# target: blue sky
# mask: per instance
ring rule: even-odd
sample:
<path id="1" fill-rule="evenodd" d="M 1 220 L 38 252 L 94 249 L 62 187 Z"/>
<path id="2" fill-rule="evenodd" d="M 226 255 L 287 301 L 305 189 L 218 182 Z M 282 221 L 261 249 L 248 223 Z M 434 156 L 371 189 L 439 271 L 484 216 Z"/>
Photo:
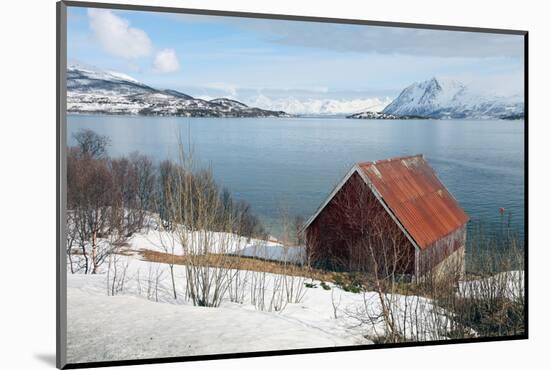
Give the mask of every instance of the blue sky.
<path id="1" fill-rule="evenodd" d="M 268 105 L 273 101 L 290 97 L 300 100 L 335 99 L 339 101 L 377 97 L 394 97 L 406 86 L 435 76 L 461 80 L 475 88 L 499 95 L 519 94 L 523 92 L 523 38 L 519 36 L 320 23 L 156 13 L 152 12 L 103 10 L 82 8 L 68 8 L 68 55 L 69 61 L 127 74 L 147 84 L 161 88 L 173 88 L 196 96 L 211 97 L 230 97 L 253 103 Z"/>

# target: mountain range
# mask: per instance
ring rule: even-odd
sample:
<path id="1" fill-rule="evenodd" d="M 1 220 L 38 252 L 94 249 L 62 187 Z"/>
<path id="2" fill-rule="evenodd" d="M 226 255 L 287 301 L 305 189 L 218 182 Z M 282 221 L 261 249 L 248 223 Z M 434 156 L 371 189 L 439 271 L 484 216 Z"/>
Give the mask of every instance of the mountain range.
<path id="1" fill-rule="evenodd" d="M 499 119 L 524 118 L 524 104 L 522 95 L 500 96 L 475 92 L 463 83 L 455 80 L 439 79 L 435 77 L 426 81 L 414 83 L 407 87 L 388 105 L 382 110 L 382 114 L 405 117 L 409 116 L 439 119 Z"/>
<path id="2" fill-rule="evenodd" d="M 171 89 L 157 89 L 142 83 L 122 73 L 101 71 L 94 68 L 72 65 L 67 68 L 67 112 L 74 113 L 134 114 L 198 117 L 289 117 L 290 115 L 280 108 L 285 107 L 293 114 L 320 115 L 337 112 L 341 114 L 346 110 L 354 108 L 356 113 L 347 116 L 348 118 L 371 119 L 404 119 L 419 118 L 442 119 L 520 119 L 524 117 L 524 104 L 522 95 L 500 96 L 475 92 L 463 83 L 455 80 L 436 78 L 414 83 L 407 87 L 393 100 L 377 98 L 370 98 L 366 100 L 355 100 L 345 104 L 337 101 L 327 100 L 322 102 L 314 101 L 304 103 L 294 99 L 278 104 L 256 98 L 256 103 L 263 106 L 269 106 L 272 110 L 251 107 L 239 101 L 227 98 L 207 99 L 195 98 L 187 94 Z M 368 105 L 363 110 L 357 109 L 361 103 Z"/>
<path id="3" fill-rule="evenodd" d="M 67 68 L 67 112 L 72 113 L 134 114 L 149 115 L 199 117 L 286 117 L 290 115 L 282 111 L 274 111 L 251 107 L 232 99 L 222 98 L 207 100 L 196 98 L 175 90 L 153 88 L 121 73 L 101 71 L 93 68 L 72 65 Z"/>

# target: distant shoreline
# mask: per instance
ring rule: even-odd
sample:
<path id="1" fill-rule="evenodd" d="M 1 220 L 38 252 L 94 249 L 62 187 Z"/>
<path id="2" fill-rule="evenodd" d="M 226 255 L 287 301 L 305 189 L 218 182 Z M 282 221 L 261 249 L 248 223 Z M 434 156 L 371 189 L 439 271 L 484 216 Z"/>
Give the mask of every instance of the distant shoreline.
<path id="1" fill-rule="evenodd" d="M 406 120 L 415 121 L 420 121 L 424 120 L 431 121 L 507 121 L 524 121 L 524 116 L 517 117 L 485 118 L 435 118 L 415 116 L 410 116 L 395 118 L 360 118 L 350 117 L 351 115 L 340 114 L 336 115 L 302 115 L 298 114 L 285 116 L 245 116 L 241 117 L 235 116 L 196 116 L 174 115 L 157 115 L 133 113 L 97 112 L 82 112 L 66 111 L 67 116 L 101 116 L 110 117 L 108 116 L 125 117 L 168 118 L 182 118 L 205 119 L 219 119 L 223 120 L 230 119 L 258 119 L 267 120 L 272 119 L 276 120 L 287 119 L 311 119 L 334 120 L 341 119 L 352 120 L 379 121 L 377 120 L 400 121 Z"/>

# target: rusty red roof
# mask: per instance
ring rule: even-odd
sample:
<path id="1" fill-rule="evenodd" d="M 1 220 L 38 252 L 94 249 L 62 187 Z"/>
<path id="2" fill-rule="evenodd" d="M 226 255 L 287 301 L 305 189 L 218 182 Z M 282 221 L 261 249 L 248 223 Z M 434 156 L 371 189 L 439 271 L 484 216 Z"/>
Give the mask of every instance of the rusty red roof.
<path id="1" fill-rule="evenodd" d="M 437 177 L 435 172 L 422 155 L 417 155 L 370 162 L 358 163 L 358 166 L 368 178 L 382 199 L 393 214 L 422 250 L 459 228 L 469 221 L 469 217 L 454 198 Z"/>

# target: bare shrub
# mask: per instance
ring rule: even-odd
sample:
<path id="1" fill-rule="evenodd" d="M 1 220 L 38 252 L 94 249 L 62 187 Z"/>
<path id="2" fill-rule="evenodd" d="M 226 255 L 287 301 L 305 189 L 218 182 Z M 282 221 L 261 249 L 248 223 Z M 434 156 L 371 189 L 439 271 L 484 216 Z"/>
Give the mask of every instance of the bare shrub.
<path id="1" fill-rule="evenodd" d="M 475 259 L 476 274 L 470 273 L 463 279 L 463 263 L 458 260 L 453 260 L 445 265 L 445 273 L 439 272 L 435 269 L 425 274 L 419 279 L 411 281 L 403 281 L 375 278 L 376 285 L 375 294 L 364 293 L 365 300 L 362 308 L 347 314 L 373 330 L 372 339 L 378 342 L 422 341 L 454 338 L 459 339 L 477 337 L 516 335 L 524 333 L 525 313 L 524 309 L 523 266 L 523 249 L 520 242 L 513 238 L 505 245 L 497 239 L 476 239 L 475 232 L 470 243 L 480 243 L 471 251 L 482 251 Z M 493 242 L 506 249 L 490 253 Z"/>
<path id="2" fill-rule="evenodd" d="M 247 287 L 250 282 L 250 275 L 254 273 L 252 271 L 238 269 L 234 271 L 230 280 L 228 291 L 230 301 L 236 303 L 242 304 L 245 303 L 246 297 Z"/>
<path id="3" fill-rule="evenodd" d="M 236 234 L 248 237 L 264 238 L 268 237 L 259 219 L 252 211 L 251 205 L 245 201 L 235 201 L 231 200 L 229 192 L 225 189 L 222 194 L 222 201 L 223 207 L 227 212 L 232 213 L 231 218 L 234 220 L 232 230 Z"/>
<path id="4" fill-rule="evenodd" d="M 157 229 L 158 239 L 160 243 L 160 247 L 166 254 L 168 258 L 165 258 L 163 262 L 167 263 L 169 268 L 172 288 L 172 293 L 175 300 L 179 299 L 178 298 L 176 286 L 176 282 L 174 270 L 174 266 L 176 261 L 176 249 L 179 245 L 178 242 L 179 240 L 177 235 L 174 231 L 172 227 L 170 227 L 169 223 L 163 222 L 162 218 L 157 217 Z"/>
<path id="5" fill-rule="evenodd" d="M 305 285 L 306 278 L 302 276 L 296 275 L 287 275 L 283 275 L 284 281 L 284 288 L 286 295 L 286 301 L 290 303 L 301 303 L 306 294 L 306 290 Z"/>
<path id="6" fill-rule="evenodd" d="M 97 159 L 76 150 L 69 150 L 67 168 L 68 176 L 68 184 L 67 199 L 68 207 L 71 212 L 71 227 L 75 227 L 84 262 L 84 273 L 96 273 L 99 266 L 110 252 L 100 244 L 99 238 L 109 234 L 110 228 L 109 222 L 112 216 L 113 192 L 113 180 L 107 161 L 103 159 Z"/>
<path id="7" fill-rule="evenodd" d="M 126 258 L 115 252 L 109 255 L 108 260 L 108 264 L 106 276 L 107 286 L 107 295 L 114 296 L 124 292 L 126 282 L 128 281 L 127 272 L 129 264 L 128 258 Z"/>
<path id="8" fill-rule="evenodd" d="M 305 224 L 305 220 L 303 216 L 299 215 L 294 217 L 293 222 L 293 226 L 294 226 L 293 230 L 295 242 L 295 245 L 304 245 L 305 243 L 305 239 L 302 231 Z"/>
<path id="9" fill-rule="evenodd" d="M 149 263 L 148 268 L 148 273 L 146 282 L 147 284 L 147 299 L 157 302 L 159 302 L 159 294 L 160 282 L 162 281 L 164 273 L 164 269 L 163 271 L 160 264 L 155 264 Z"/>
<path id="10" fill-rule="evenodd" d="M 220 305 L 229 287 L 232 277 L 233 259 L 226 257 L 234 248 L 235 237 L 232 233 L 235 223 L 232 213 L 226 211 L 221 205 L 221 199 L 218 187 L 214 180 L 211 169 L 198 169 L 195 164 L 192 152 L 186 152 L 180 139 L 180 157 L 179 164 L 167 171 L 163 192 L 165 200 L 165 206 L 169 220 L 174 223 L 172 227 L 178 238 L 187 259 L 185 267 L 186 275 L 186 291 L 194 305 L 216 307 Z M 211 266 L 207 266 L 202 263 L 201 256 L 216 253 L 216 263 Z"/>
<path id="11" fill-rule="evenodd" d="M 92 130 L 88 129 L 79 129 L 73 136 L 77 143 L 81 153 L 92 158 L 101 158 L 106 155 L 107 151 L 110 141 L 108 137 L 98 134 Z"/>
<path id="12" fill-rule="evenodd" d="M 513 236 L 497 243 L 505 249 L 494 253 L 486 252 L 492 248 L 491 244 L 486 244 L 484 249 L 478 245 L 473 251 L 479 250 L 483 251 L 476 259 L 476 272 L 467 276 L 466 280 L 462 281 L 454 292 L 438 299 L 440 305 L 452 311 L 455 315 L 455 321 L 458 327 L 455 334 L 458 338 L 462 336 L 464 327 L 473 329 L 478 336 L 492 336 L 517 335 L 525 332 L 524 262 L 523 244 Z M 474 233 L 472 243 L 488 243 L 483 239 L 479 240 Z"/>
<path id="13" fill-rule="evenodd" d="M 76 267 L 73 261 L 73 248 L 76 244 L 78 239 L 78 234 L 74 219 L 73 212 L 67 212 L 66 242 L 66 251 L 70 272 L 74 274 L 80 268 Z"/>
<path id="14" fill-rule="evenodd" d="M 331 292 L 331 302 L 333 310 L 333 313 L 334 319 L 338 319 L 338 313 L 341 303 L 341 294 L 339 294 L 339 296 L 337 300 L 335 298 L 335 289 L 332 289 Z"/>
<path id="15" fill-rule="evenodd" d="M 262 251 L 261 257 L 269 259 L 273 258 L 280 261 L 279 270 L 277 274 L 272 274 L 262 271 L 252 273 L 250 292 L 251 302 L 258 310 L 267 311 L 283 311 L 289 303 L 298 303 L 302 301 L 306 293 L 304 270 L 301 266 L 297 265 L 295 260 L 295 253 L 291 253 L 292 249 L 297 247 L 291 244 L 296 241 L 296 231 L 287 212 L 284 209 L 280 211 L 280 216 L 282 228 L 279 243 L 276 249 L 277 256 L 264 255 L 269 249 L 263 245 L 258 246 Z"/>
<path id="16" fill-rule="evenodd" d="M 289 302 L 286 295 L 284 284 L 285 275 L 271 274 L 261 271 L 253 271 L 251 275 L 250 291 L 251 303 L 257 310 L 270 312 L 273 311 L 283 311 Z"/>
<path id="17" fill-rule="evenodd" d="M 150 160 L 135 154 L 129 161 L 126 157 L 111 159 L 106 154 L 107 139 L 88 130 L 77 134 L 79 147 L 68 148 L 67 163 L 67 241 L 69 261 L 72 272 L 97 273 L 100 266 L 112 252 L 115 244 L 121 244 L 135 233 L 143 229 L 146 211 L 149 206 L 153 192 L 153 183 L 154 179 Z M 78 258 L 73 261 L 75 246 L 79 249 Z"/>

